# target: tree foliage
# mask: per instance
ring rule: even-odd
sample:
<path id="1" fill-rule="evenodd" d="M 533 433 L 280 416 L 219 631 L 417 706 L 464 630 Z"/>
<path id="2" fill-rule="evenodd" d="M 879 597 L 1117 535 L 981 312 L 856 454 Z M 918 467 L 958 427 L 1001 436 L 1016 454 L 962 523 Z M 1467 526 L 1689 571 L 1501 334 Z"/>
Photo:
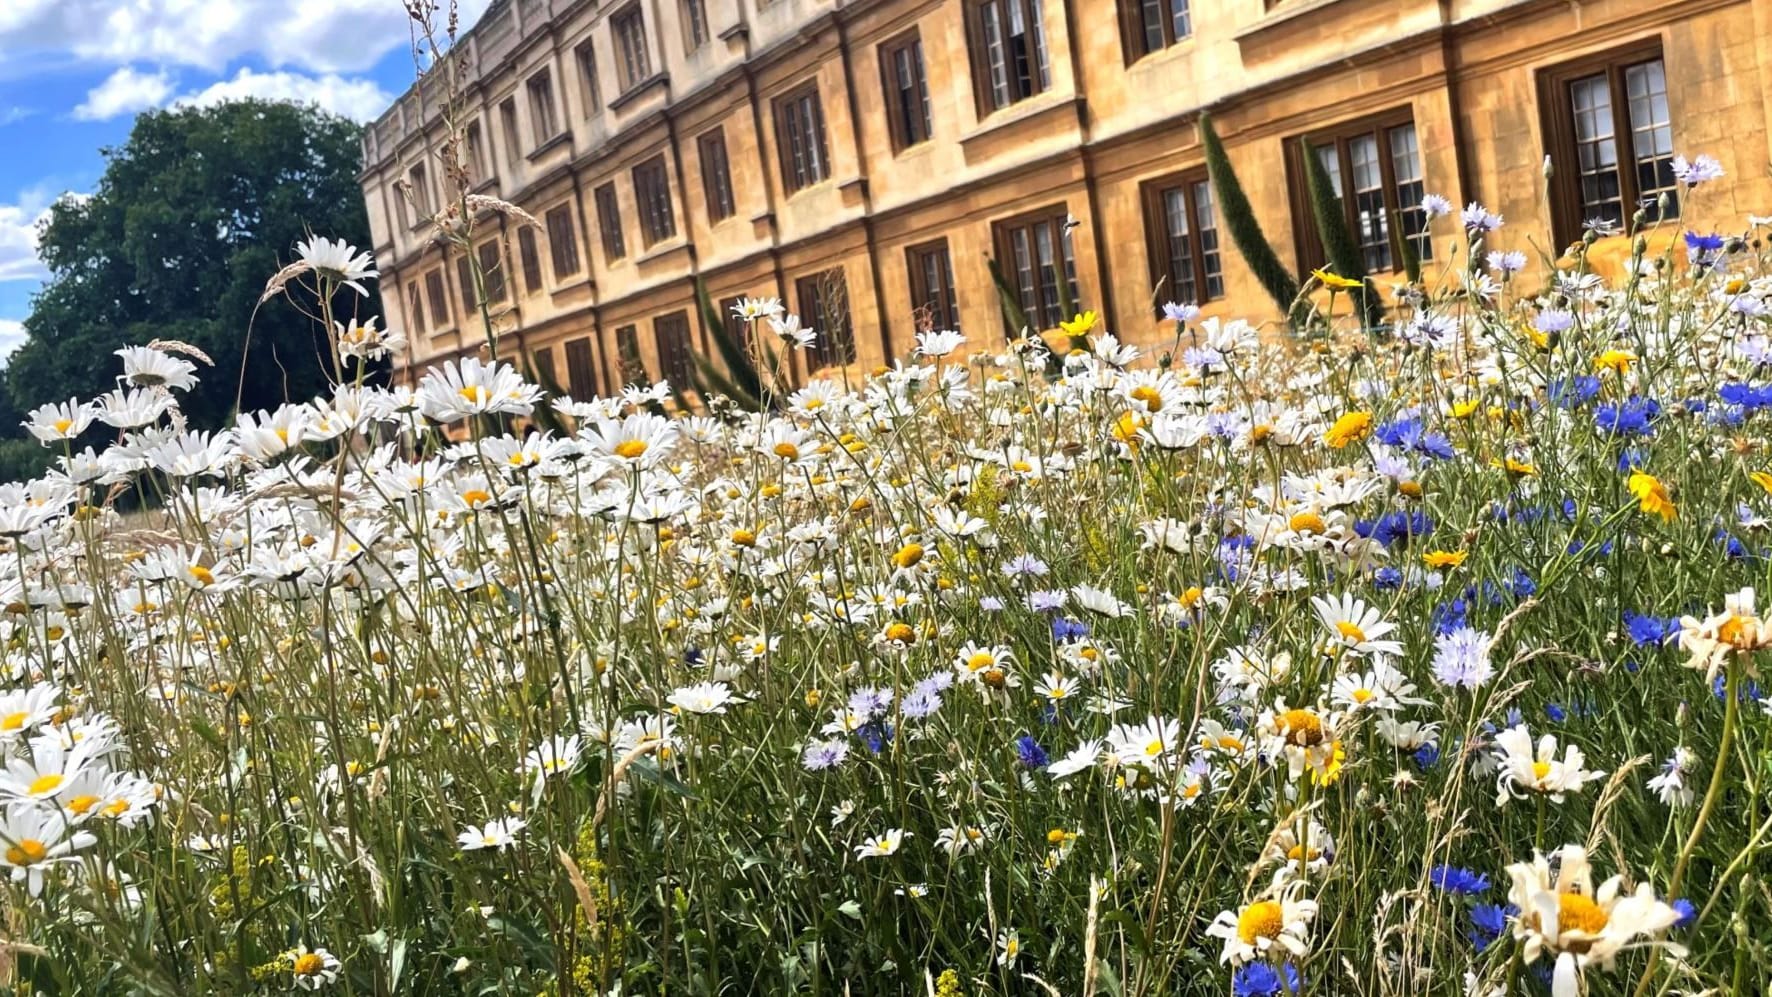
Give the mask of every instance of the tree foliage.
<path id="1" fill-rule="evenodd" d="M 194 427 L 220 426 L 233 410 L 237 392 L 246 410 L 307 398 L 324 388 L 325 339 L 317 321 L 281 300 L 254 311 L 266 281 L 291 255 L 294 244 L 312 232 L 367 247 L 371 236 L 357 175 L 361 158 L 359 125 L 309 106 L 252 100 L 142 114 L 122 148 L 106 149 L 106 171 L 91 197 L 63 199 L 52 208 L 38 250 L 51 275 L 24 323 L 27 339 L 13 356 L 5 374 L 14 408 L 24 410 L 73 395 L 88 398 L 114 387 L 117 347 L 178 340 L 205 351 L 216 363 L 182 405 Z M 379 313 L 379 301 L 346 293 L 336 304 L 365 318 Z M 19 434 L 15 418 L 1 432 Z"/>
<path id="2" fill-rule="evenodd" d="M 1211 185 L 1218 202 L 1219 211 L 1234 244 L 1264 289 L 1283 312 L 1291 312 L 1297 307 L 1299 288 L 1297 280 L 1281 261 L 1264 234 L 1208 114 L 1202 112 L 1198 121 L 1199 138 Z"/>

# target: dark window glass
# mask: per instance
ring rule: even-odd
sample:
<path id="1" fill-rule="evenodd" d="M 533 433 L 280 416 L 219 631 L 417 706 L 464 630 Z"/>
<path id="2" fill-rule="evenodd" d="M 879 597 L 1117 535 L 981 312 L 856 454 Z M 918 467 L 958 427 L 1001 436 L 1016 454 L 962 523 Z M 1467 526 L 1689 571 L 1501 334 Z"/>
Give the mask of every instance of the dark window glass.
<path id="1" fill-rule="evenodd" d="M 907 249 L 913 311 L 917 314 L 917 328 L 960 331 L 960 318 L 951 260 L 946 240 L 935 241 Z"/>
<path id="2" fill-rule="evenodd" d="M 816 84 L 812 83 L 776 101 L 776 136 L 780 154 L 783 180 L 789 194 L 827 179 L 830 175 L 823 117 Z"/>
<path id="3" fill-rule="evenodd" d="M 1064 280 L 1073 303 L 1079 298 L 1071 231 L 1074 226 L 1063 204 L 1043 211 L 995 223 L 994 238 L 998 262 L 1028 319 L 1036 328 L 1028 331 L 1036 333 L 1052 328 L 1071 316 L 1064 315 L 1059 281 Z M 1012 336 L 1022 335 L 1022 330 L 1009 330 Z"/>
<path id="4" fill-rule="evenodd" d="M 532 227 L 525 225 L 518 229 L 518 244 L 520 261 L 524 282 L 524 290 L 526 294 L 535 294 L 543 288 L 541 266 L 537 241 Z"/>
<path id="5" fill-rule="evenodd" d="M 807 352 L 809 363 L 813 369 L 851 363 L 857 358 L 851 325 L 845 275 L 842 268 L 832 268 L 797 280 L 796 285 L 799 317 L 803 325 L 817 331 L 817 339 Z"/>
<path id="6" fill-rule="evenodd" d="M 676 232 L 665 160 L 662 154 L 635 167 L 632 172 L 640 219 L 643 245 L 648 247 L 675 236 Z"/>
<path id="7" fill-rule="evenodd" d="M 607 263 L 622 259 L 626 254 L 624 239 L 616 192 L 613 183 L 606 183 L 596 189 L 595 194 L 600 235 Z"/>
<path id="8" fill-rule="evenodd" d="M 622 91 L 626 92 L 648 79 L 652 75 L 646 43 L 643 15 L 639 4 L 635 4 L 611 17 L 611 29 L 614 36 L 618 55 L 619 82 Z"/>
<path id="9" fill-rule="evenodd" d="M 699 157 L 707 211 L 710 222 L 716 222 L 731 216 L 736 212 L 726 148 L 722 129 L 717 127 L 698 139 Z"/>
<path id="10" fill-rule="evenodd" d="M 928 140 L 932 134 L 932 119 L 922 47 L 918 33 L 914 30 L 880 46 L 880 53 L 889 123 L 895 151 Z"/>
<path id="11" fill-rule="evenodd" d="M 969 0 L 967 17 L 978 102 L 982 113 L 998 110 L 1048 89 L 1051 84 L 1041 0 Z"/>
<path id="12" fill-rule="evenodd" d="M 675 388 L 686 389 L 692 387 L 692 369 L 690 329 L 687 313 L 680 311 L 654 319 L 655 344 L 659 361 L 661 376 Z"/>
<path id="13" fill-rule="evenodd" d="M 577 229 L 571 201 L 557 206 L 546 213 L 545 218 L 555 279 L 562 280 L 579 272 L 581 268 L 576 240 Z"/>

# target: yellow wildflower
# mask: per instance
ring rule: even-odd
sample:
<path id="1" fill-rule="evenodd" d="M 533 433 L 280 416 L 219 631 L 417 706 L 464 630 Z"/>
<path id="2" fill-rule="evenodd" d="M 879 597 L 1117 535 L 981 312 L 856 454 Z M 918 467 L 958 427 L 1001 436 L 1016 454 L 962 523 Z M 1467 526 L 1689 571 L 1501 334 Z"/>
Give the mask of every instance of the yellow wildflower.
<path id="1" fill-rule="evenodd" d="M 1365 438 L 1373 431 L 1373 416 L 1371 412 L 1357 411 L 1343 414 L 1324 434 L 1324 443 L 1331 448 L 1339 449 Z"/>

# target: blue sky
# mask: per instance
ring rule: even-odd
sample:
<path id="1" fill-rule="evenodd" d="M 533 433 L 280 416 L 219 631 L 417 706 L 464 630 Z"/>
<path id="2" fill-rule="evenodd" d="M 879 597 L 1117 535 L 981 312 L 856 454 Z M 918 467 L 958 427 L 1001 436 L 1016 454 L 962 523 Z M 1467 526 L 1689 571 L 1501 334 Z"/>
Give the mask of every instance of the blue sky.
<path id="1" fill-rule="evenodd" d="M 244 96 L 311 101 L 360 121 L 374 117 L 413 80 L 411 40 L 401 0 L 0 0 L 0 358 L 11 351 L 44 272 L 33 251 L 35 222 L 58 196 L 90 192 L 105 169 L 101 149 L 123 143 L 137 112 L 180 102 L 203 103 Z M 488 0 L 462 0 L 463 23 L 469 23 Z"/>

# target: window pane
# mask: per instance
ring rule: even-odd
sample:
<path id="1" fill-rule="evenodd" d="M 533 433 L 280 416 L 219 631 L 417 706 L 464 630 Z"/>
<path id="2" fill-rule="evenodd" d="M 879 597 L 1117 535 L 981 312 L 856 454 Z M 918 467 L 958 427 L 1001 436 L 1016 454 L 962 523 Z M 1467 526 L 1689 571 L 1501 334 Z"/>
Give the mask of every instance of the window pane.
<path id="1" fill-rule="evenodd" d="M 1021 306 L 1029 322 L 1038 325 L 1040 321 L 1035 270 L 1029 232 L 1025 227 L 1017 227 L 1011 231 L 1011 242 L 1016 272 L 1017 287 Z"/>
<path id="2" fill-rule="evenodd" d="M 1403 237 L 1408 239 L 1418 260 L 1425 261 L 1432 259 L 1432 245 L 1427 226 L 1427 217 L 1420 204 L 1425 193 L 1416 131 L 1413 123 L 1392 128 L 1389 133 L 1392 172 L 1396 188 L 1395 203 L 1401 216 Z"/>
<path id="3" fill-rule="evenodd" d="M 1172 40 L 1178 40 L 1191 36 L 1191 17 L 1188 0 L 1168 0 L 1170 8 L 1172 35 Z"/>
<path id="4" fill-rule="evenodd" d="M 1658 201 L 1663 192 L 1669 196 L 1666 217 L 1678 217 L 1677 187 L 1672 168 L 1672 138 L 1663 63 L 1660 59 L 1625 68 L 1626 89 L 1629 96 L 1629 122 L 1640 206 L 1648 212 L 1650 221 L 1658 220 Z"/>
<path id="5" fill-rule="evenodd" d="M 1169 286 L 1165 293 L 1174 300 L 1184 302 L 1197 301 L 1197 290 L 1190 237 L 1187 198 L 1183 187 L 1162 191 L 1163 217 L 1167 239 Z"/>
<path id="6" fill-rule="evenodd" d="M 1337 197 L 1345 196 L 1342 185 L 1339 155 L 1337 148 L 1334 144 L 1317 147 L 1316 152 L 1331 181 L 1331 186 Z"/>
<path id="7" fill-rule="evenodd" d="M 1140 0 L 1140 13 L 1145 53 L 1155 52 L 1165 46 L 1164 27 L 1164 6 L 1168 0 Z"/>
<path id="8" fill-rule="evenodd" d="M 1596 222 L 1614 226 L 1623 225 L 1625 213 L 1622 205 L 1610 87 L 1607 75 L 1603 73 L 1574 81 L 1568 85 L 1575 139 L 1583 225 Z"/>
<path id="9" fill-rule="evenodd" d="M 1002 20 L 1002 12 L 999 2 L 992 1 L 981 5 L 980 15 L 985 41 L 986 62 L 990 78 L 993 107 L 999 109 L 1011 103 L 1008 63 Z"/>
<path id="10" fill-rule="evenodd" d="M 1206 295 L 1207 299 L 1222 297 L 1224 293 L 1216 210 L 1210 185 L 1207 181 L 1197 181 L 1192 185 L 1192 190 L 1201 256 L 1201 271 L 1205 277 Z"/>
<path id="11" fill-rule="evenodd" d="M 1062 315 L 1058 285 L 1058 263 L 1054 251 L 1052 225 L 1047 222 L 1038 222 L 1033 227 L 1040 290 L 1041 322 L 1043 327 L 1051 327 L 1069 316 Z"/>
<path id="12" fill-rule="evenodd" d="M 1355 235 L 1360 244 L 1365 268 L 1369 271 L 1386 271 L 1392 268 L 1389 234 L 1389 222 L 1386 209 L 1377 136 L 1369 134 L 1350 138 L 1348 147 L 1351 172 L 1355 194 Z"/>

